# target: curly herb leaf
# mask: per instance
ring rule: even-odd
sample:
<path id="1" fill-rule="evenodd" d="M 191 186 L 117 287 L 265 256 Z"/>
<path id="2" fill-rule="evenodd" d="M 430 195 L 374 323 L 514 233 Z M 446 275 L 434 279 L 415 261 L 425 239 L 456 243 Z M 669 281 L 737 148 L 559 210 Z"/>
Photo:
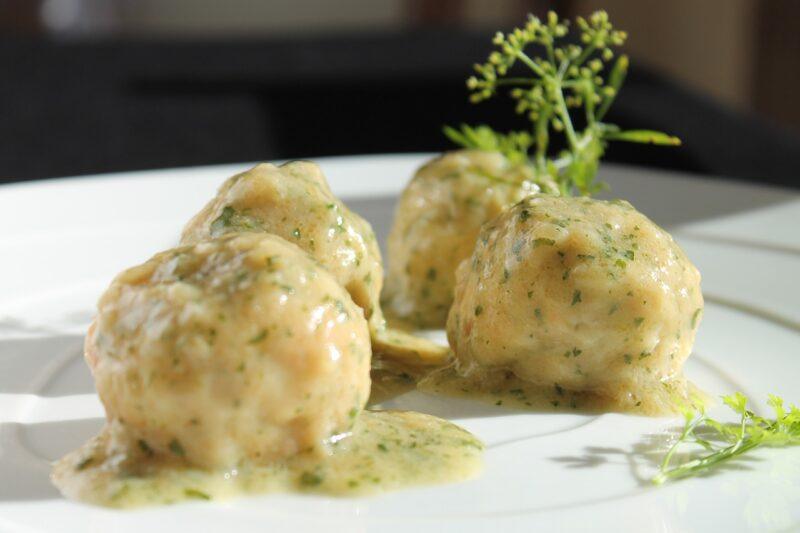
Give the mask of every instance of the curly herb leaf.
<path id="1" fill-rule="evenodd" d="M 770 394 L 768 403 L 775 413 L 775 419 L 759 417 L 747 408 L 747 397 L 738 392 L 732 395 L 723 397 L 723 402 L 741 417 L 737 424 L 725 424 L 708 417 L 702 408 L 686 409 L 684 413 L 684 428 L 677 440 L 666 454 L 660 466 L 660 472 L 652 479 L 653 483 L 659 485 L 669 481 L 704 474 L 723 463 L 740 456 L 758 447 L 778 447 L 800 445 L 800 409 L 793 405 L 787 411 L 781 398 Z M 673 465 L 672 459 L 678 449 L 689 444 L 693 444 L 701 447 L 705 453 L 682 463 Z"/>

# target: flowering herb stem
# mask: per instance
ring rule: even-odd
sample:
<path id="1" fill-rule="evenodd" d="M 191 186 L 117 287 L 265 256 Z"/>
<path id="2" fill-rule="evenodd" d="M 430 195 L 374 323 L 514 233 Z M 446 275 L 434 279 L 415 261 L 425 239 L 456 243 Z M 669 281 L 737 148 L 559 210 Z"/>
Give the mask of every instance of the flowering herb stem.
<path id="1" fill-rule="evenodd" d="M 605 78 L 607 66 L 615 56 L 614 48 L 621 46 L 627 37 L 626 33 L 613 28 L 605 11 L 597 11 L 587 19 L 579 17 L 575 21 L 579 28 L 581 45 L 567 43 L 568 21 L 562 21 L 551 11 L 544 21 L 531 15 L 525 25 L 506 34 L 497 33 L 492 42 L 498 48 L 490 54 L 486 63 L 475 65 L 476 75 L 466 80 L 471 102 L 477 103 L 494 97 L 500 87 L 511 87 L 509 94 L 516 102 L 516 112 L 527 117 L 532 122 L 531 131 L 517 131 L 501 134 L 486 126 L 471 127 L 463 124 L 459 130 L 445 126 L 445 134 L 455 143 L 468 148 L 499 151 L 515 162 L 523 162 L 532 166 L 543 182 L 555 181 L 561 194 L 591 195 L 605 186 L 595 181 L 599 160 L 604 153 L 607 142 L 612 140 L 667 145 L 680 145 L 676 137 L 648 130 L 622 131 L 616 126 L 602 122 L 621 87 L 628 69 L 628 58 L 623 55 L 616 60 Z M 551 130 L 564 135 L 568 149 L 550 157 Z M 584 130 L 579 131 L 570 110 L 583 107 Z M 507 76 L 517 63 L 527 68 L 532 76 Z M 529 46 L 544 48 L 545 58 L 527 54 Z"/>

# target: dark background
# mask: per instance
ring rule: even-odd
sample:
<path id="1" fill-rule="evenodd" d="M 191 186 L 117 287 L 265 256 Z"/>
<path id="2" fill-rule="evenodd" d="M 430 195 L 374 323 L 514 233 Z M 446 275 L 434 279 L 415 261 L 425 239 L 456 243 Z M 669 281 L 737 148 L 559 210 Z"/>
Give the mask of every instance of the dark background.
<path id="1" fill-rule="evenodd" d="M 800 186 L 800 3 L 795 0 L 543 1 L 284 0 L 257 2 L 250 0 L 0 0 L 0 182 L 112 171 L 327 155 L 445 150 L 450 146 L 441 133 L 442 124 L 488 123 L 500 131 L 523 126 L 505 100 L 469 105 L 464 84 L 472 63 L 485 60 L 494 31 L 520 25 L 528 11 L 541 15 L 552 7 L 568 17 L 606 7 L 616 25 L 631 35 L 626 51 L 632 56 L 632 69 L 622 93 L 607 119 L 622 126 L 658 129 L 678 135 L 685 144 L 679 149 L 613 144 L 606 160 L 676 169 L 794 187 Z"/>

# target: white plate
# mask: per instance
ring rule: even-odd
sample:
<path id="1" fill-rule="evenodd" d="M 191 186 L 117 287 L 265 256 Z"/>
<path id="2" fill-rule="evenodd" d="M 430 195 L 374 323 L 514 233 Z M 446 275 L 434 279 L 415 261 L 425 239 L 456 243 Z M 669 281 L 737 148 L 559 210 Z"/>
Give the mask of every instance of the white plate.
<path id="1" fill-rule="evenodd" d="M 245 531 L 458 531 L 462 533 L 492 530 L 694 531 L 787 530 L 800 527 L 800 449 L 766 450 L 717 474 L 657 488 L 647 482 L 654 468 L 647 456 L 680 421 L 617 415 L 515 413 L 478 404 L 410 394 L 397 400 L 396 405 L 446 416 L 469 428 L 488 444 L 484 476 L 462 484 L 408 490 L 365 499 L 270 495 L 219 503 L 194 503 L 126 512 L 106 510 L 63 500 L 48 481 L 49 463 L 91 436 L 101 425 L 102 410 L 81 357 L 82 338 L 96 299 L 115 273 L 175 243 L 181 226 L 213 193 L 222 179 L 248 166 L 238 165 L 119 174 L 0 187 L 0 530 L 5 531 Z M 687 365 L 688 376 L 714 395 L 740 390 L 757 400 L 762 412 L 767 392 L 800 402 L 800 196 L 787 191 L 607 165 L 601 176 L 610 182 L 615 195 L 629 199 L 641 210 L 671 230 L 701 271 L 707 306 L 694 354 Z M 320 159 L 334 191 L 372 223 L 381 239 L 387 235 L 396 196 L 425 155 Z"/>

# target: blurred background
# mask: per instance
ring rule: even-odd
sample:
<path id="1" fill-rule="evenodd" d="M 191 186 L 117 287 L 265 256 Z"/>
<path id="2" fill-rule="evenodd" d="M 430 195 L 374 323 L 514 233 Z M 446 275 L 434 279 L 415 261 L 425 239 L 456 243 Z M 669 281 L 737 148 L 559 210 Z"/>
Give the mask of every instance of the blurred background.
<path id="1" fill-rule="evenodd" d="M 606 8 L 616 26 L 630 32 L 626 50 L 633 57 L 629 79 L 607 120 L 625 127 L 660 129 L 681 136 L 685 145 L 679 149 L 616 144 L 608 151 L 608 160 L 798 187 L 800 167 L 800 0 L 261 0 L 0 0 L 0 182 L 112 171 L 328 155 L 445 150 L 450 145 L 441 133 L 442 124 L 487 123 L 500 130 L 523 126 L 506 100 L 469 105 L 464 84 L 473 63 L 485 60 L 493 33 L 522 24 L 528 12 L 542 16 L 550 8 L 567 18 Z"/>

